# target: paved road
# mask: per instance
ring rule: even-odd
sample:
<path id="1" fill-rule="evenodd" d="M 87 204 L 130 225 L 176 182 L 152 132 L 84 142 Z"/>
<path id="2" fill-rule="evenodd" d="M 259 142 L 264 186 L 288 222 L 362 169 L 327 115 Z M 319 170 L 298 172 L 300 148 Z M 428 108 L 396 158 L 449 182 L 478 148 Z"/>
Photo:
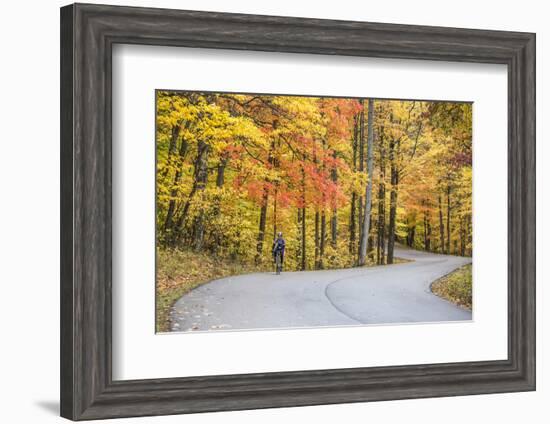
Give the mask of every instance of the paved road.
<path id="1" fill-rule="evenodd" d="M 472 320 L 471 311 L 460 308 L 432 294 L 429 287 L 432 282 L 459 267 L 472 261 L 468 258 L 435 254 L 400 248 L 396 249 L 395 256 L 414 261 L 394 265 L 336 270 L 285 272 L 278 276 L 273 273 L 259 273 L 223 278 L 198 287 L 178 300 L 171 311 L 172 331 L 195 331 L 328 326 Z"/>

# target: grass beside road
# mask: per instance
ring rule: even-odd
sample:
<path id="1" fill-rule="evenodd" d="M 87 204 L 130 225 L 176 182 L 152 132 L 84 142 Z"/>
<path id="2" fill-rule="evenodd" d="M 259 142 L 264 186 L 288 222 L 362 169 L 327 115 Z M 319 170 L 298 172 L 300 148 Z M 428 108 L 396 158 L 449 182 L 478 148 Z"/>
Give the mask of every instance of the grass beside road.
<path id="1" fill-rule="evenodd" d="M 415 262 L 412 260 L 403 258 L 395 257 L 394 258 L 393 264 L 400 264 L 404 263 Z M 375 263 L 372 265 L 376 265 Z"/>
<path id="2" fill-rule="evenodd" d="M 226 259 L 216 258 L 211 255 L 184 250 L 171 250 L 157 249 L 157 256 L 156 314 L 156 332 L 170 332 L 169 316 L 171 307 L 179 298 L 197 286 L 213 280 L 229 276 L 267 270 L 265 264 L 256 265 L 239 262 L 234 262 Z"/>
<path id="3" fill-rule="evenodd" d="M 433 293 L 454 303 L 470 310 L 472 309 L 472 265 L 468 264 L 458 269 L 436 281 L 430 286 Z"/>

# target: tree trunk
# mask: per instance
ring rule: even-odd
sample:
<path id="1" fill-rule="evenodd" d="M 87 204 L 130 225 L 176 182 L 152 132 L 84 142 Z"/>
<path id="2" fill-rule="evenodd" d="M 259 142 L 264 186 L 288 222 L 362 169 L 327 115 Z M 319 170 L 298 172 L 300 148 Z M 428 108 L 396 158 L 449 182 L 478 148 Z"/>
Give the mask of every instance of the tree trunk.
<path id="1" fill-rule="evenodd" d="M 440 249 L 441 253 L 445 253 L 445 236 L 444 229 L 443 216 L 442 203 L 441 194 L 439 194 L 438 197 L 439 219 L 440 241 Z"/>
<path id="2" fill-rule="evenodd" d="M 349 253 L 353 254 L 355 250 L 356 242 L 356 194 L 353 190 L 351 197 L 351 209 L 350 213 L 349 236 Z M 354 127 L 352 144 L 353 160 L 352 166 L 353 172 L 357 172 L 357 157 L 358 135 L 358 121 L 357 114 L 354 118 Z"/>
<path id="3" fill-rule="evenodd" d="M 331 244 L 335 249 L 337 245 L 338 227 L 337 214 L 337 209 L 335 204 L 332 209 L 331 222 Z M 336 184 L 338 180 L 338 175 L 336 167 L 331 168 L 331 180 Z M 336 153 L 334 150 L 333 154 L 333 158 L 336 158 Z"/>
<path id="4" fill-rule="evenodd" d="M 319 268 L 319 264 L 320 244 L 320 215 L 318 210 L 316 210 L 315 213 L 315 229 L 314 240 L 315 244 L 314 257 L 314 268 L 317 269 Z"/>
<path id="5" fill-rule="evenodd" d="M 301 234 L 302 230 L 302 209 L 298 207 L 297 210 L 297 227 L 296 250 L 296 270 L 300 270 L 301 269 L 302 261 L 301 259 L 302 255 L 302 238 Z"/>
<path id="6" fill-rule="evenodd" d="M 427 220 L 425 212 L 424 211 L 423 222 L 423 229 L 424 247 L 426 251 L 427 249 L 426 250 L 427 241 Z"/>
<path id="7" fill-rule="evenodd" d="M 302 223 L 302 227 L 301 231 L 302 239 L 301 248 L 302 246 L 301 265 L 301 270 L 306 270 L 307 261 L 306 254 L 307 250 L 306 249 L 306 208 L 305 185 L 305 170 L 303 164 L 302 165 L 301 171 L 302 175 Z M 305 162 L 305 154 L 303 159 Z"/>
<path id="8" fill-rule="evenodd" d="M 320 249 L 319 268 L 322 269 L 324 268 L 324 254 L 325 250 L 326 228 L 326 219 L 325 210 L 323 210 L 321 214 L 321 224 L 320 245 Z"/>
<path id="9" fill-rule="evenodd" d="M 461 217 L 460 220 L 460 254 L 461 256 L 465 256 L 465 228 L 464 217 Z"/>
<path id="10" fill-rule="evenodd" d="M 386 243 L 385 230 L 386 232 L 385 217 L 385 183 L 380 183 L 379 190 L 379 205 L 378 216 L 377 247 L 377 264 L 381 265 L 385 265 L 385 257 L 386 253 L 385 251 Z"/>
<path id="11" fill-rule="evenodd" d="M 374 260 L 374 236 L 372 232 L 372 230 L 369 234 L 367 245 L 367 256 L 373 260 Z M 373 216 L 371 212 L 370 219 L 369 228 L 373 228 Z"/>
<path id="12" fill-rule="evenodd" d="M 276 239 L 277 235 L 277 188 L 275 188 L 275 190 L 273 202 L 273 239 Z"/>
<path id="13" fill-rule="evenodd" d="M 171 238 L 171 243 L 174 245 L 178 243 L 181 238 L 181 233 L 187 217 L 191 203 L 199 187 L 199 179 L 203 176 L 198 176 L 204 171 L 206 171 L 207 158 L 209 151 L 209 145 L 202 141 L 197 142 L 197 155 L 194 164 L 194 176 L 192 188 L 185 203 L 181 214 L 173 227 Z M 202 177 L 207 178 L 207 173 Z M 201 166 L 205 166 L 203 170 L 201 170 Z"/>
<path id="14" fill-rule="evenodd" d="M 450 255 L 451 235 L 451 188 L 449 183 L 447 186 L 447 238 L 446 253 Z"/>
<path id="15" fill-rule="evenodd" d="M 408 228 L 407 239 L 407 246 L 409 247 L 413 247 L 416 234 L 416 225 L 413 226 Z"/>
<path id="16" fill-rule="evenodd" d="M 354 252 L 356 256 L 357 260 L 356 264 L 357 263 L 359 258 L 360 252 L 360 244 L 362 239 L 363 231 L 363 196 L 359 194 L 358 199 L 358 209 L 357 213 L 358 225 L 358 238 L 357 242 L 354 247 Z"/>
<path id="17" fill-rule="evenodd" d="M 390 180 L 391 184 L 390 201 L 389 223 L 388 232 L 387 264 L 392 264 L 394 259 L 395 229 L 396 231 L 396 217 L 398 186 L 398 171 L 396 163 L 396 142 L 391 138 L 390 145 Z"/>
<path id="18" fill-rule="evenodd" d="M 223 154 L 217 166 L 216 187 L 220 190 L 222 188 L 225 182 L 225 169 L 230 158 Z M 210 248 L 214 255 L 217 255 L 219 247 L 220 247 L 223 241 L 223 232 L 219 230 L 216 225 L 211 232 L 211 236 L 212 236 L 214 240 Z M 220 196 L 216 196 L 214 200 L 213 212 L 212 215 L 215 219 L 219 219 L 220 210 L 220 206 L 221 200 Z"/>
<path id="19" fill-rule="evenodd" d="M 360 99 L 361 111 L 359 117 L 359 143 L 358 150 L 359 154 L 358 171 L 363 174 L 364 170 L 364 128 L 365 124 L 364 115 L 364 99 Z M 363 197 L 361 192 L 358 198 L 358 215 L 359 237 L 359 245 L 354 247 L 359 259 L 360 253 L 360 244 L 362 239 L 363 229 Z"/>
<path id="20" fill-rule="evenodd" d="M 269 196 L 269 190 L 267 186 L 268 180 L 266 177 L 264 184 L 261 203 L 260 208 L 260 216 L 256 250 L 255 263 L 258 264 L 261 259 L 263 251 L 263 246 L 265 238 L 266 225 L 267 219 L 267 211 Z M 273 165 L 274 158 L 273 157 L 273 151 L 275 146 L 272 140 L 270 147 L 267 160 L 269 164 Z"/>
<path id="21" fill-rule="evenodd" d="M 382 129 L 379 136 L 380 163 L 379 168 L 379 177 L 378 200 L 378 211 L 377 234 L 377 264 L 381 265 L 385 264 L 385 191 L 385 153 L 384 140 L 382 135 L 383 131 Z"/>
<path id="22" fill-rule="evenodd" d="M 431 223 L 429 217 L 428 220 L 427 225 L 428 233 L 426 249 L 427 251 L 431 251 L 432 249 L 432 241 L 431 243 L 432 237 L 432 228 Z"/>
<path id="23" fill-rule="evenodd" d="M 181 130 L 181 123 L 178 123 L 172 128 L 171 133 L 166 163 L 169 164 L 172 157 L 176 150 L 177 145 L 177 141 Z M 161 175 L 163 180 L 168 175 L 169 169 L 167 166 L 163 171 Z M 187 123 L 186 127 L 189 127 L 189 123 Z"/>
<path id="24" fill-rule="evenodd" d="M 388 235 L 388 242 L 387 263 L 392 265 L 394 257 L 395 232 L 396 228 L 396 217 L 397 199 L 398 175 L 394 165 L 392 165 L 391 174 L 391 181 L 390 204 L 389 222 Z"/>
<path id="25" fill-rule="evenodd" d="M 208 176 L 208 153 L 210 149 L 209 145 L 199 140 L 198 147 L 198 151 L 202 151 L 204 153 L 199 155 L 200 159 L 196 177 L 197 182 L 196 187 L 197 192 L 202 192 L 205 190 Z M 194 245 L 196 251 L 200 251 L 202 248 L 204 237 L 204 225 L 203 221 L 204 217 L 204 213 L 202 208 L 195 221 L 195 225 L 194 232 L 195 236 Z"/>
<path id="26" fill-rule="evenodd" d="M 302 238 L 301 245 L 302 250 L 301 255 L 301 270 L 306 270 L 306 216 L 306 210 L 305 206 L 301 209 L 302 211 L 302 218 L 301 225 L 302 223 L 301 234 Z"/>
<path id="27" fill-rule="evenodd" d="M 165 235 L 168 231 L 172 230 L 174 214 L 176 209 L 176 198 L 179 192 L 178 187 L 181 176 L 181 165 L 176 171 L 172 185 L 171 196 L 168 209 L 166 218 L 164 224 L 164 231 Z M 179 157 L 182 163 L 187 153 L 188 145 L 187 140 L 182 140 L 179 151 Z M 169 147 L 172 149 L 172 139 Z"/>
<path id="28" fill-rule="evenodd" d="M 356 193 L 352 192 L 351 200 L 350 223 L 350 228 L 349 245 L 349 251 L 350 253 L 354 253 L 356 244 L 355 236 L 356 228 L 355 230 L 356 218 Z"/>
<path id="29" fill-rule="evenodd" d="M 178 123 L 172 128 L 171 135 L 171 136 L 169 144 L 168 155 L 168 159 L 175 152 L 177 144 L 177 139 L 179 138 L 179 134 L 181 129 L 181 127 L 180 123 Z"/>
<path id="30" fill-rule="evenodd" d="M 223 156 L 220 161 L 217 167 L 217 172 L 216 185 L 219 189 L 220 188 L 224 185 L 225 179 L 225 169 L 227 165 L 228 161 L 227 157 Z"/>
<path id="31" fill-rule="evenodd" d="M 367 175 L 368 179 L 365 196 L 365 204 L 362 231 L 362 236 L 360 244 L 359 260 L 358 262 L 359 266 L 365 265 L 366 261 L 368 240 L 370 233 L 371 212 L 372 202 L 373 167 L 373 145 L 374 131 L 373 127 L 374 115 L 374 101 L 370 98 L 368 101 L 368 120 L 367 125 L 368 125 L 367 148 Z"/>
<path id="32" fill-rule="evenodd" d="M 431 250 L 431 230 L 430 219 L 426 210 L 424 212 L 424 248 L 427 252 Z"/>
<path id="33" fill-rule="evenodd" d="M 260 210 L 259 228 L 258 232 L 257 241 L 255 261 L 256 264 L 260 263 L 261 258 L 262 256 L 264 239 L 265 239 L 266 220 L 267 214 L 268 192 L 267 186 L 264 186 L 261 203 Z"/>

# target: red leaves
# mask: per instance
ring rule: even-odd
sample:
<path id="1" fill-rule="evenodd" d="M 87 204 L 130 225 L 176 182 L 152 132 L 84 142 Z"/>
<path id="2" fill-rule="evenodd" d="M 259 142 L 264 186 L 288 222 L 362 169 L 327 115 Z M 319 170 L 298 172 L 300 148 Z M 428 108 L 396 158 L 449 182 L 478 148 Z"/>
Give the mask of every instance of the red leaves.
<path id="1" fill-rule="evenodd" d="M 361 111 L 361 105 L 358 100 L 352 99 L 328 98 L 321 98 L 319 100 L 321 112 L 325 116 L 328 138 L 336 142 L 349 138 L 350 123 L 352 122 L 353 116 Z"/>
<path id="2" fill-rule="evenodd" d="M 472 158 L 471 153 L 461 152 L 456 152 L 450 159 L 451 165 L 457 168 L 468 165 L 471 166 L 472 164 Z"/>
<path id="3" fill-rule="evenodd" d="M 285 126 L 265 125 L 260 128 L 269 141 L 269 148 L 255 149 L 255 157 L 247 157 L 248 164 L 247 173 L 241 172 L 234 179 L 234 188 L 245 191 L 247 196 L 256 203 L 260 205 L 276 196 L 279 208 L 309 206 L 317 209 L 336 207 L 345 203 L 344 185 L 335 181 L 332 174 L 333 170 L 340 174 L 347 174 L 350 166 L 334 152 L 340 149 L 345 149 L 349 143 L 350 130 L 355 116 L 362 106 L 354 99 L 321 98 L 316 100 L 321 119 L 319 123 L 323 130 L 316 129 L 315 116 L 305 121 Z M 254 113 L 260 113 L 261 118 L 272 117 L 273 110 L 261 112 L 258 108 L 261 104 L 257 101 L 249 104 L 255 106 Z M 235 146 L 228 152 L 234 159 L 244 155 L 242 147 Z M 278 105 L 278 113 L 283 112 L 283 106 Z M 283 115 L 277 121 L 285 120 Z"/>
<path id="4" fill-rule="evenodd" d="M 224 149 L 223 153 L 227 158 L 232 159 L 239 159 L 243 153 L 245 151 L 244 150 L 243 146 L 234 144 L 228 144 Z"/>

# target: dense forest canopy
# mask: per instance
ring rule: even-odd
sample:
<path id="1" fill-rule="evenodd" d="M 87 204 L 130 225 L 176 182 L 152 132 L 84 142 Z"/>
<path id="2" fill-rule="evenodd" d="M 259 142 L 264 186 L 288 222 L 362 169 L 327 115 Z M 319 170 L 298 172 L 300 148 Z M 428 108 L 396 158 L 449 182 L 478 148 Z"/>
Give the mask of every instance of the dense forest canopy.
<path id="1" fill-rule="evenodd" d="M 261 95 L 157 91 L 157 243 L 159 248 L 192 249 L 221 257 L 266 264 L 271 260 L 272 242 L 277 232 L 282 231 L 287 244 L 286 268 L 299 270 L 344 267 L 374 263 L 394 263 L 394 245 L 398 242 L 417 249 L 467 256 L 472 255 L 472 104 L 465 103 Z"/>

